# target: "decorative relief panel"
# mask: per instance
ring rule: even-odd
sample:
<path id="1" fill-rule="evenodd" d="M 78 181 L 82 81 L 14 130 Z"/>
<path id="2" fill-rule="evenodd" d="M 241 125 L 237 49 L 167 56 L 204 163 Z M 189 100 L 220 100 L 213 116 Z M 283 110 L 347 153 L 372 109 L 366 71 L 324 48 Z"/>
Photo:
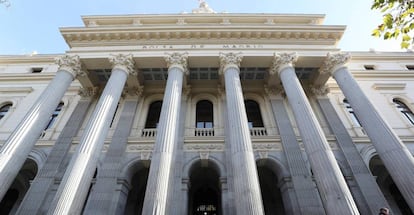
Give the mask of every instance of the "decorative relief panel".
<path id="1" fill-rule="evenodd" d="M 282 146 L 281 144 L 271 143 L 253 143 L 253 150 L 256 151 L 282 151 Z"/>

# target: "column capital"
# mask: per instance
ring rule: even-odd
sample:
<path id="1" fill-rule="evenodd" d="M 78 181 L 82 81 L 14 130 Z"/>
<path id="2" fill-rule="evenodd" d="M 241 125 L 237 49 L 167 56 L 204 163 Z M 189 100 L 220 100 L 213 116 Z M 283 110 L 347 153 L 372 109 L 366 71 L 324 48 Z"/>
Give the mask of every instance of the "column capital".
<path id="1" fill-rule="evenodd" d="M 65 55 L 55 58 L 55 63 L 59 66 L 58 69 L 59 70 L 64 70 L 68 72 L 75 78 L 79 75 L 84 76 L 86 76 L 86 72 L 82 70 L 82 68 L 79 56 L 77 55 Z"/>
<path id="2" fill-rule="evenodd" d="M 272 63 L 272 65 L 269 71 L 270 74 L 272 75 L 279 74 L 281 70 L 287 66 L 292 66 L 292 68 L 295 62 L 296 62 L 298 57 L 296 52 L 292 52 L 294 53 L 274 53 L 274 57 Z"/>
<path id="3" fill-rule="evenodd" d="M 168 68 L 174 67 L 178 67 L 182 69 L 184 73 L 188 73 L 187 63 L 188 59 L 188 55 L 187 53 L 183 53 L 176 52 L 172 53 L 165 53 L 167 54 L 164 58 L 167 64 Z"/>
<path id="4" fill-rule="evenodd" d="M 330 73 L 331 75 L 340 67 L 342 67 L 351 59 L 351 55 L 348 53 L 339 52 L 337 53 L 330 53 L 332 52 L 328 53 L 325 61 L 319 71 L 323 74 L 326 73 Z"/>
<path id="5" fill-rule="evenodd" d="M 112 55 L 108 58 L 113 67 L 113 69 L 120 69 L 124 71 L 128 74 L 133 75 L 137 75 L 137 73 L 134 68 L 135 63 L 134 62 L 132 54 L 125 55 L 123 54 L 119 54 L 117 55 Z"/>
<path id="6" fill-rule="evenodd" d="M 240 66 L 241 60 L 242 62 L 243 57 L 241 52 L 237 53 L 229 52 L 231 53 L 219 53 L 220 63 L 219 75 L 220 74 L 224 74 L 226 67 L 230 67 L 230 66 L 239 68 Z"/>
<path id="7" fill-rule="evenodd" d="M 310 86 L 310 91 L 316 96 L 324 96 L 330 92 L 330 88 L 326 85 L 320 86 L 312 86 L 314 85 Z"/>

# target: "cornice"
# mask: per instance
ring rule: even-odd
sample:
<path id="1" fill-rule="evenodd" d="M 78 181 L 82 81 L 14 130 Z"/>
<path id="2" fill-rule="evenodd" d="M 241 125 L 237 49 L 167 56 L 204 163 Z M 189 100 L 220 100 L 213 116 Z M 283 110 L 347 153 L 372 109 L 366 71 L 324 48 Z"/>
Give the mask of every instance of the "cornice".
<path id="1" fill-rule="evenodd" d="M 48 81 L 54 78 L 56 74 L 57 73 L 22 73 L 14 74 L 6 73 L 4 74 L 0 74 L 0 81 L 33 81 L 46 80 Z"/>
<path id="2" fill-rule="evenodd" d="M 368 51 L 366 52 L 349 52 L 352 57 L 352 59 L 348 62 L 351 63 L 361 61 L 365 61 L 369 60 L 376 61 L 398 61 L 407 60 L 414 61 L 414 52 L 406 51 L 408 52 L 376 52 Z"/>
<path id="3" fill-rule="evenodd" d="M 60 30 L 64 38 L 70 47 L 84 46 L 121 45 L 152 44 L 186 44 L 190 43 L 203 44 L 208 44 L 214 41 L 222 41 L 247 43 L 253 41 L 261 41 L 262 44 L 275 44 L 275 40 L 283 44 L 294 44 L 299 41 L 309 44 L 327 43 L 331 45 L 336 45 L 344 33 L 345 26 L 320 26 L 316 25 L 310 26 L 263 25 L 261 26 L 255 26 L 247 25 L 243 26 L 229 24 L 231 25 L 218 25 L 196 26 L 181 25 L 163 26 L 150 26 L 146 27 L 134 26 L 90 27 L 70 28 L 61 28 Z"/>
<path id="4" fill-rule="evenodd" d="M 236 24 L 245 23 L 257 25 L 258 24 L 296 24 L 294 25 L 303 24 L 322 24 L 324 20 L 325 15 L 321 14 L 271 14 L 265 13 L 261 14 L 243 13 L 226 13 L 204 14 L 189 14 L 183 13 L 181 14 L 148 14 L 126 15 L 105 15 L 81 16 L 85 26 L 90 26 L 90 27 L 114 25 L 156 25 L 185 24 L 219 24 L 224 23 L 226 24 L 231 23 Z"/>
<path id="5" fill-rule="evenodd" d="M 37 63 L 46 64 L 55 64 L 55 58 L 61 56 L 63 56 L 63 54 L 49 54 L 45 55 L 41 54 L 37 55 L 0 55 L 0 65 L 5 64 L 33 64 Z"/>

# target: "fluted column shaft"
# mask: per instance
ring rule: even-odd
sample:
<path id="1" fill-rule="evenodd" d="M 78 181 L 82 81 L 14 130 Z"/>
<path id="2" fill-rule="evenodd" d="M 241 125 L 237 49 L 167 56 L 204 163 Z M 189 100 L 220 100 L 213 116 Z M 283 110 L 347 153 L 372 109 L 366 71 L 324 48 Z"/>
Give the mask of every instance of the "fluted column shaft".
<path id="1" fill-rule="evenodd" d="M 81 138 L 80 143 L 76 152 L 72 158 L 63 178 L 48 214 L 62 215 L 63 214 L 80 214 L 86 198 L 97 164 L 97 162 L 110 126 L 111 120 L 114 114 L 129 72 L 132 72 L 132 58 L 129 56 L 119 55 L 110 59 L 114 66 L 110 77 Z"/>
<path id="2" fill-rule="evenodd" d="M 414 159 L 411 153 L 392 129 L 370 101 L 346 67 L 342 65 L 335 66 L 332 70 L 332 75 L 338 84 L 340 88 L 349 102 L 367 134 L 371 140 L 378 154 L 408 205 L 413 212 L 414 210 Z"/>
<path id="3" fill-rule="evenodd" d="M 241 215 L 257 215 L 264 214 L 263 206 L 257 171 L 250 134 L 242 90 L 239 74 L 240 74 L 239 65 L 242 56 L 231 53 L 225 55 L 221 55 L 221 70 L 224 74 L 227 105 L 227 112 L 229 135 L 230 144 L 233 169 L 234 183 L 234 194 L 236 210 L 236 214 Z"/>
<path id="4" fill-rule="evenodd" d="M 332 151 L 312 109 L 309 102 L 295 73 L 295 70 L 292 64 L 296 61 L 296 54 L 281 54 L 275 56 L 274 66 L 278 72 L 297 123 L 307 155 L 313 171 L 326 212 L 330 215 L 349 214 L 359 214 L 356 205 L 348 188 Z"/>
<path id="5" fill-rule="evenodd" d="M 169 66 L 167 84 L 165 89 L 162 107 L 157 130 L 157 135 L 151 162 L 142 214 L 155 215 L 160 215 L 169 214 L 166 212 L 168 192 L 172 190 L 169 187 L 172 176 L 172 166 L 173 152 L 178 140 L 177 136 L 180 110 L 183 80 L 184 73 L 186 72 L 186 62 L 187 56 L 178 53 L 174 53 L 166 58 L 167 62 Z"/>
<path id="6" fill-rule="evenodd" d="M 79 57 L 75 56 L 64 56 L 56 60 L 60 67 L 55 76 L 27 113 L 21 122 L 5 142 L 0 150 L 0 199 L 2 199 L 17 175 L 27 158 L 27 157 L 43 131 L 64 94 L 76 76 L 80 71 L 80 64 Z"/>

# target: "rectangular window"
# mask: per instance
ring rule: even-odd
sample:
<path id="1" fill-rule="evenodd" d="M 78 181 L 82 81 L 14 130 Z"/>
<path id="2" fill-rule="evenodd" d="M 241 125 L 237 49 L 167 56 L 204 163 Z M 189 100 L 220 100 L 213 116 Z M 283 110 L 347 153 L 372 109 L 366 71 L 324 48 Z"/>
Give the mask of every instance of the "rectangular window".
<path id="1" fill-rule="evenodd" d="M 375 66 L 373 65 L 364 65 L 365 70 L 375 70 Z"/>
<path id="2" fill-rule="evenodd" d="M 406 68 L 409 70 L 414 70 L 414 65 L 406 65 Z"/>
<path id="3" fill-rule="evenodd" d="M 32 73 L 38 73 L 42 72 L 43 68 L 33 68 L 31 69 Z"/>

